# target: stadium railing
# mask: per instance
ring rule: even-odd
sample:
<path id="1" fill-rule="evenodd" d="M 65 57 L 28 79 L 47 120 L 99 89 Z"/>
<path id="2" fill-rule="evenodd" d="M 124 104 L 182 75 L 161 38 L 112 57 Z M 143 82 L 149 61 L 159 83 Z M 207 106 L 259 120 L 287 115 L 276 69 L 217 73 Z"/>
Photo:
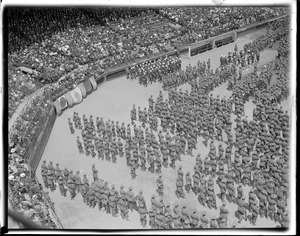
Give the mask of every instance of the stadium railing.
<path id="1" fill-rule="evenodd" d="M 210 50 L 216 47 L 219 47 L 226 44 L 234 42 L 237 38 L 243 34 L 247 33 L 248 31 L 257 29 L 265 26 L 271 22 L 275 21 L 276 20 L 282 19 L 288 15 L 282 15 L 284 16 L 279 16 L 275 18 L 266 20 L 265 21 L 257 22 L 242 28 L 216 36 L 207 39 L 191 44 L 187 46 L 188 48 L 189 56 L 194 56 L 200 53 L 202 53 L 208 50 Z M 186 50 L 184 47 L 180 49 L 183 51 Z"/>

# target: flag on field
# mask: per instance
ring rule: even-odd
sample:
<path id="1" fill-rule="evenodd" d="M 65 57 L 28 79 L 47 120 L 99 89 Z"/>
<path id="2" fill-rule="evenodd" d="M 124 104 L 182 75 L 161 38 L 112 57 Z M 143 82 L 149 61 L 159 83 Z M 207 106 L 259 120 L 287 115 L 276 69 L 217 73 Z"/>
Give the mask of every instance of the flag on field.
<path id="1" fill-rule="evenodd" d="M 53 103 L 56 111 L 57 116 L 60 116 L 62 112 L 60 104 L 58 99 Z"/>
<path id="2" fill-rule="evenodd" d="M 82 98 L 85 98 L 87 96 L 85 88 L 83 84 L 84 83 L 80 83 L 78 86 L 79 90 L 80 89 L 82 96 Z"/>
<path id="3" fill-rule="evenodd" d="M 70 91 L 65 94 L 66 101 L 67 99 L 68 105 L 69 107 L 73 107 L 74 103 L 73 99 L 70 93 Z"/>
<path id="4" fill-rule="evenodd" d="M 89 95 L 93 90 L 92 85 L 89 79 L 85 79 L 85 81 L 81 84 L 83 84 L 87 95 Z"/>
<path id="5" fill-rule="evenodd" d="M 61 107 L 61 110 L 63 110 L 67 108 L 68 106 L 67 100 L 63 94 L 59 99 L 59 103 Z"/>
<path id="6" fill-rule="evenodd" d="M 95 77 L 93 76 L 88 79 L 90 80 L 93 90 L 95 91 L 97 88 L 97 82 L 95 81 Z"/>
<path id="7" fill-rule="evenodd" d="M 77 104 L 81 102 L 83 98 L 82 97 L 81 91 L 77 86 L 74 90 L 70 91 L 70 95 L 72 96 L 73 102 L 75 104 Z"/>

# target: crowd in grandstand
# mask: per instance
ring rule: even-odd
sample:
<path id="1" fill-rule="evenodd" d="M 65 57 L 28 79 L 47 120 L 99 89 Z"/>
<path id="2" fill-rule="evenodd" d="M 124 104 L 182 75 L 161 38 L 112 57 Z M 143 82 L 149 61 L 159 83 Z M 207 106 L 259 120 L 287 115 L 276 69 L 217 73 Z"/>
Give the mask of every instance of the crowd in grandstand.
<path id="1" fill-rule="evenodd" d="M 26 218 L 31 220 L 37 224 L 46 227 L 55 229 L 60 226 L 53 220 L 53 216 L 50 212 L 50 208 L 49 203 L 45 197 L 45 193 L 42 186 L 32 174 L 27 164 L 27 161 L 23 154 L 22 149 L 18 147 L 18 145 L 14 143 L 10 143 L 10 152 L 8 158 L 9 165 L 8 166 L 8 173 L 9 199 L 15 210 L 19 212 Z"/>
<path id="2" fill-rule="evenodd" d="M 185 22 L 180 27 L 174 26 L 174 22 L 167 19 L 163 15 L 173 12 L 175 15 L 178 9 L 169 10 L 163 9 L 159 14 L 158 9 L 116 8 L 103 8 L 99 9 L 89 8 L 78 9 L 74 8 L 50 9 L 16 9 L 7 10 L 9 53 L 9 74 L 14 74 L 13 70 L 21 65 L 36 71 L 37 75 L 28 75 L 27 81 L 36 84 L 35 80 L 43 84 L 49 84 L 57 81 L 82 65 L 89 65 L 84 69 L 79 69 L 79 73 L 91 73 L 99 75 L 107 69 L 130 61 L 171 50 L 178 46 L 201 40 L 198 34 L 192 34 L 187 30 Z M 225 10 L 221 15 L 231 18 L 235 17 L 236 11 L 245 20 L 247 15 L 241 14 L 241 10 L 246 11 L 256 17 L 253 21 L 259 21 L 285 13 L 283 9 L 256 8 L 249 10 L 237 9 L 235 10 Z M 11 107 L 16 107 L 25 94 L 31 94 L 36 87 L 32 87 L 21 95 L 19 91 L 24 91 L 24 86 L 18 84 L 11 87 L 11 92 L 9 96 Z M 199 13 L 217 12 L 209 14 L 203 14 L 205 22 L 210 22 L 209 17 L 215 14 L 219 14 L 217 8 L 182 8 L 185 12 L 184 16 L 190 16 L 190 20 L 195 18 L 195 14 L 199 11 Z M 73 84 L 81 82 L 76 72 L 73 78 Z M 231 30 L 231 28 L 225 28 L 222 32 Z M 15 110 L 11 108 L 10 114 Z M 222 23 L 217 27 L 222 27 Z M 188 12 L 193 14 L 186 14 Z"/>
<path id="3" fill-rule="evenodd" d="M 56 222 L 54 223 L 52 219 L 53 216 L 49 213 L 49 204 L 46 200 L 41 184 L 38 183 L 36 178 L 32 174 L 27 164 L 32 153 L 33 147 L 37 140 L 45 122 L 49 111 L 51 107 L 49 93 L 46 89 L 32 96 L 26 104 L 24 108 L 17 118 L 9 132 L 9 149 L 8 160 L 9 188 L 11 192 L 10 199 L 14 208 L 20 212 L 26 217 L 38 224 L 52 228 L 56 228 L 59 227 Z"/>
<path id="4" fill-rule="evenodd" d="M 9 98 L 8 103 L 9 101 L 8 108 L 9 116 L 10 118 L 21 101 L 25 100 L 27 97 L 39 89 L 43 86 L 42 84 L 34 80 L 31 75 L 23 73 L 22 71 L 13 69 L 9 71 L 8 78 L 8 90 Z"/>
<path id="5" fill-rule="evenodd" d="M 80 117 L 70 122 L 70 129 L 82 129 L 83 146 L 79 138 L 78 147 L 80 152 L 94 156 L 98 153 L 98 158 L 116 161 L 116 155 L 125 155 L 132 177 L 136 176 L 135 169 L 140 168 L 146 171 L 161 173 L 161 166 L 176 168 L 175 162 L 180 161 L 180 155 L 186 152 L 190 156 L 197 145 L 197 136 L 202 137 L 211 150 L 206 158 L 197 156 L 192 181 L 188 172 L 184 182 L 181 167 L 176 182 L 176 194 L 179 199 L 191 190 L 197 195 L 201 204 L 215 207 L 215 193 L 210 193 L 210 178 L 203 178 L 202 173 L 217 179 L 214 184 L 218 184 L 221 191 L 221 199 L 225 202 L 226 193 L 238 205 L 239 221 L 249 214 L 254 225 L 258 215 L 270 217 L 284 227 L 288 226 L 288 212 L 286 208 L 288 186 L 288 158 L 289 124 L 288 115 L 275 105 L 288 97 L 288 39 L 282 29 L 286 21 L 275 21 L 266 35 L 245 46 L 244 50 L 256 53 L 279 40 L 278 58 L 264 68 L 249 75 L 240 82 L 233 81 L 230 86 L 234 95 L 229 98 L 213 98 L 208 95 L 215 87 L 235 76 L 238 71 L 226 63 L 215 72 L 211 71 L 208 63 L 200 63 L 195 67 L 188 66 L 185 72 L 179 71 L 180 59 L 168 57 L 137 65 L 129 69 L 129 77 L 139 77 L 141 84 L 159 81 L 163 84 L 164 89 L 169 90 L 169 97 L 165 101 L 161 93 L 155 103 L 153 97 L 149 98 L 149 108 L 131 113 L 132 126 L 123 124 L 119 126 L 104 121 L 96 120 L 96 127 L 92 120 L 78 124 Z M 99 76 L 107 69 L 142 58 L 168 51 L 184 44 L 190 43 L 239 28 L 252 23 L 285 14 L 286 10 L 282 8 L 190 8 L 146 9 L 98 9 L 84 8 L 79 10 L 74 8 L 55 10 L 32 9 L 27 11 L 17 9 L 9 10 L 9 71 L 8 75 L 9 91 L 9 117 L 13 114 L 14 110 L 21 101 L 38 90 L 43 89 L 31 98 L 17 119 L 10 132 L 9 175 L 9 182 L 13 206 L 26 217 L 49 227 L 57 227 L 51 218 L 48 205 L 41 186 L 31 174 L 26 163 L 51 107 L 51 101 L 77 86 L 86 76 L 93 75 Z M 169 204 L 154 201 L 149 211 L 139 200 L 137 206 L 132 199 L 129 205 L 128 194 L 121 199 L 114 195 L 119 192 L 109 189 L 103 193 L 107 196 L 106 205 L 95 196 L 91 186 L 80 191 L 86 204 L 94 207 L 97 203 L 109 213 L 111 209 L 119 209 L 123 219 L 128 218 L 128 211 L 133 205 L 140 212 L 142 225 L 146 226 L 146 215 L 149 214 L 149 225 L 153 228 L 186 228 L 227 227 L 227 216 L 225 203 L 220 209 L 220 223 L 215 222 L 218 217 L 213 217 L 209 225 L 204 212 L 200 218 L 197 211 L 178 210 L 169 211 Z M 57 170 L 48 166 L 45 172 L 45 185 L 54 191 L 56 180 L 61 192 L 67 186 L 72 197 L 75 197 L 72 179 L 69 174 L 61 186 Z M 242 119 L 245 100 L 252 96 L 256 98 L 256 108 L 253 113 L 253 121 Z M 235 185 L 242 183 L 254 187 L 254 194 L 248 196 L 249 202 L 245 202 L 245 197 Z M 235 141 L 229 129 L 233 126 L 228 118 L 232 112 L 237 116 Z M 175 91 L 177 87 L 186 82 L 191 85 L 192 92 Z M 33 70 L 25 74 L 18 68 L 22 66 Z M 227 135 L 227 141 L 223 142 L 222 132 L 224 128 Z M 237 147 L 233 157 L 226 154 L 232 151 L 233 146 Z M 222 143 L 216 152 L 215 141 Z M 158 140 L 152 131 L 158 131 L 160 126 Z M 159 180 L 158 193 L 163 194 Z M 136 126 L 137 121 L 141 122 L 141 127 Z M 201 117 L 194 114 L 201 111 Z M 135 135 L 130 135 L 133 128 Z M 45 84 L 50 86 L 42 89 Z M 84 193 L 89 193 L 86 199 Z M 84 187 L 89 186 L 85 181 Z"/>
<path id="6" fill-rule="evenodd" d="M 237 29 L 242 28 L 250 24 L 268 19 L 273 18 L 282 14 L 286 13 L 286 10 L 282 8 L 272 8 L 250 7 L 246 8 L 242 7 L 224 7 L 220 8 L 212 7 L 199 8 L 191 7 L 181 7 L 179 8 L 165 8 L 160 10 L 163 14 L 163 15 L 188 28 L 191 35 L 189 43 L 191 43 Z"/>
<path id="7" fill-rule="evenodd" d="M 7 11 L 9 31 L 9 47 L 11 52 L 23 49 L 33 43 L 43 41 L 48 38 L 49 38 L 54 34 L 68 30 L 80 26 L 87 27 L 95 25 L 105 25 L 106 22 L 119 20 L 119 19 L 124 18 L 124 19 L 138 16 L 149 11 L 151 9 L 139 8 L 111 8 L 89 7 L 75 8 L 71 7 L 67 8 L 61 7 L 63 8 L 49 8 L 45 9 L 41 8 L 14 8 Z"/>

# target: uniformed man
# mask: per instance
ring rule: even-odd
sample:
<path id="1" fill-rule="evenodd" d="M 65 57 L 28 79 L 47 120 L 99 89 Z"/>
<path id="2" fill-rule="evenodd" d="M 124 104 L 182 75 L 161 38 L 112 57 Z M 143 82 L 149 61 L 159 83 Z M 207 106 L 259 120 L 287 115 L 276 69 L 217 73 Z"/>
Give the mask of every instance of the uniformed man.
<path id="1" fill-rule="evenodd" d="M 41 168 L 41 173 L 43 180 L 44 183 L 46 188 L 48 188 L 47 179 L 48 172 L 48 168 L 46 164 L 46 161 L 44 160 L 42 165 Z"/>
<path id="2" fill-rule="evenodd" d="M 110 208 L 108 202 L 109 191 L 108 190 L 104 190 L 103 194 L 101 196 L 102 207 L 104 208 L 104 212 L 105 210 L 107 215 L 108 214 L 110 213 Z"/>
<path id="3" fill-rule="evenodd" d="M 68 122 L 71 134 L 74 134 L 75 130 L 74 129 L 73 124 L 70 118 L 68 118 Z"/>
<path id="4" fill-rule="evenodd" d="M 131 160 L 130 165 L 131 174 L 130 172 L 132 179 L 135 179 L 137 175 L 136 172 L 136 164 L 134 160 Z"/>
<path id="5" fill-rule="evenodd" d="M 145 199 L 143 195 L 143 190 L 140 190 L 138 195 L 135 196 L 135 201 L 137 201 L 139 207 L 141 204 L 144 204 L 145 207 L 146 205 Z"/>
<path id="6" fill-rule="evenodd" d="M 242 184 L 239 184 L 237 190 L 237 197 L 240 199 L 243 195 L 243 189 Z"/>
<path id="7" fill-rule="evenodd" d="M 146 171 L 146 161 L 145 154 L 146 153 L 142 152 L 139 154 L 141 169 L 142 171 Z"/>
<path id="8" fill-rule="evenodd" d="M 128 220 L 128 211 L 126 203 L 126 197 L 125 195 L 121 195 L 121 196 L 118 202 L 118 208 L 120 209 L 120 213 L 123 220 L 124 219 Z"/>
<path id="9" fill-rule="evenodd" d="M 214 207 L 213 208 L 217 209 L 216 200 L 216 198 L 214 190 L 214 183 L 211 176 L 210 176 L 207 186 L 207 197 L 206 202 L 208 207 L 210 208 Z"/>
<path id="10" fill-rule="evenodd" d="M 133 209 L 136 209 L 136 204 L 134 194 L 132 190 L 132 187 L 129 187 L 129 191 L 127 193 L 127 197 L 128 207 L 131 211 L 132 213 Z"/>
<path id="11" fill-rule="evenodd" d="M 164 216 L 164 229 L 172 229 L 173 227 L 173 219 L 171 213 L 167 211 L 165 211 Z"/>
<path id="12" fill-rule="evenodd" d="M 153 150 L 151 148 L 149 153 L 148 154 L 148 159 L 147 157 L 148 164 L 151 166 L 147 169 L 152 173 L 154 173 L 154 168 L 155 168 L 154 166 L 155 162 Z"/>
<path id="13" fill-rule="evenodd" d="M 163 191 L 164 187 L 163 182 L 162 175 L 160 174 L 156 181 L 157 185 L 157 190 L 156 190 L 159 195 L 162 196 L 163 196 Z"/>
<path id="14" fill-rule="evenodd" d="M 116 193 L 115 186 L 116 185 L 112 185 L 111 188 L 108 199 L 109 206 L 111 210 L 112 216 L 115 217 L 117 216 L 117 205 L 118 197 L 118 193 Z"/>
<path id="15" fill-rule="evenodd" d="M 289 226 L 290 221 L 289 218 L 289 211 L 287 210 L 285 210 L 282 218 L 281 225 L 282 228 L 288 228 Z"/>
<path id="16" fill-rule="evenodd" d="M 182 166 L 179 166 L 179 169 L 177 171 L 177 177 L 181 179 L 182 180 L 183 180 L 184 174 L 184 172 L 182 170 Z"/>
<path id="17" fill-rule="evenodd" d="M 61 177 L 62 175 L 61 171 L 62 173 L 62 171 L 59 166 L 59 163 L 56 163 L 55 171 L 55 175 L 54 180 L 56 183 L 60 175 Z"/>
<path id="18" fill-rule="evenodd" d="M 252 211 L 251 209 L 252 212 L 251 221 L 251 223 L 254 225 L 256 225 L 256 223 L 259 213 L 259 209 L 257 205 L 257 201 L 254 202 L 256 203 L 251 206 Z"/>
<path id="19" fill-rule="evenodd" d="M 171 214 L 169 215 L 172 215 L 172 211 L 170 207 L 170 203 L 168 202 L 166 202 L 164 212 L 167 212 Z"/>
<path id="20" fill-rule="evenodd" d="M 82 143 L 80 140 L 79 136 L 77 136 L 76 140 L 78 148 L 80 154 L 84 153 L 84 151 Z"/>
<path id="21" fill-rule="evenodd" d="M 123 157 L 124 156 L 123 143 L 122 144 L 121 138 L 118 138 L 117 146 L 119 155 L 121 156 L 119 157 Z"/>
<path id="22" fill-rule="evenodd" d="M 193 228 L 197 228 L 199 224 L 199 218 L 198 214 L 197 209 L 193 209 L 193 211 L 191 215 L 191 227 Z"/>
<path id="23" fill-rule="evenodd" d="M 276 203 L 277 196 L 275 194 L 271 194 L 268 198 L 268 212 L 271 220 L 274 220 L 276 211 L 275 210 L 276 205 L 277 201 Z"/>
<path id="24" fill-rule="evenodd" d="M 83 202 L 87 204 L 87 198 L 86 197 L 87 189 L 86 185 L 82 182 L 79 188 L 81 194 L 83 199 Z"/>
<path id="25" fill-rule="evenodd" d="M 207 228 L 209 222 L 206 216 L 206 212 L 204 211 L 202 214 L 201 218 L 200 216 L 200 228 Z"/>
<path id="26" fill-rule="evenodd" d="M 157 173 L 159 173 L 160 175 L 162 166 L 162 161 L 160 155 L 160 153 L 158 153 L 157 157 L 156 155 L 156 159 L 155 163 L 157 167 L 156 172 Z"/>
<path id="27" fill-rule="evenodd" d="M 53 163 L 51 160 L 48 165 L 48 170 L 50 170 L 51 174 L 51 176 L 52 174 L 54 178 L 55 174 L 55 169 L 53 165 Z"/>
<path id="28" fill-rule="evenodd" d="M 151 206 L 154 212 L 156 212 L 158 207 L 158 202 L 155 198 L 155 195 L 152 195 L 151 198 Z"/>
<path id="29" fill-rule="evenodd" d="M 101 210 L 102 206 L 102 200 L 101 202 L 102 198 L 102 194 L 103 190 L 101 193 L 100 186 L 95 186 L 94 190 L 95 200 L 95 205 L 98 205 L 99 212 Z"/>
<path id="30" fill-rule="evenodd" d="M 151 229 L 155 229 L 156 228 L 155 219 L 155 214 L 152 207 L 150 208 L 148 214 L 149 212 L 149 224 L 151 228 Z"/>
<path id="31" fill-rule="evenodd" d="M 243 196 L 239 199 L 237 199 L 238 210 L 239 214 L 239 224 L 244 217 L 245 221 L 247 221 L 246 205 L 245 200 L 245 196 Z"/>
<path id="32" fill-rule="evenodd" d="M 186 204 L 183 204 L 181 211 L 181 221 L 184 222 L 187 220 L 190 220 L 190 216 L 188 211 L 187 208 Z"/>
<path id="33" fill-rule="evenodd" d="M 222 218 L 220 224 L 220 228 L 227 228 L 227 226 L 226 219 L 224 218 Z"/>
<path id="34" fill-rule="evenodd" d="M 99 179 L 98 174 L 98 170 L 96 169 L 95 164 L 92 164 L 92 169 L 94 181 L 100 180 Z"/>
<path id="35" fill-rule="evenodd" d="M 227 189 L 226 186 L 227 181 L 226 178 L 223 178 L 221 182 L 219 183 L 220 191 L 220 195 L 222 202 L 225 198 L 226 192 Z"/>
<path id="36" fill-rule="evenodd" d="M 156 211 L 160 211 L 161 215 L 162 214 L 164 213 L 165 205 L 163 201 L 163 197 L 162 199 L 161 197 L 157 203 L 156 207 Z"/>
<path id="37" fill-rule="evenodd" d="M 55 190 L 54 178 L 54 175 L 52 173 L 50 169 L 48 169 L 47 178 L 47 186 L 49 186 L 52 192 L 53 191 Z"/>
<path id="38" fill-rule="evenodd" d="M 193 176 L 193 192 L 196 194 L 198 194 L 199 190 L 200 181 L 200 177 L 198 172 L 195 172 Z"/>
<path id="39" fill-rule="evenodd" d="M 191 227 L 190 221 L 191 220 L 187 219 L 185 220 L 184 220 L 183 224 L 183 228 L 186 229 L 192 228 Z"/>
<path id="40" fill-rule="evenodd" d="M 183 227 L 181 220 L 180 215 L 175 215 L 177 216 L 173 216 L 173 221 L 174 227 L 175 229 L 179 229 Z"/>
<path id="41" fill-rule="evenodd" d="M 281 222 L 284 212 L 285 208 L 285 203 L 284 199 L 278 199 L 276 209 L 277 207 L 277 210 L 275 216 L 275 222 Z"/>
<path id="42" fill-rule="evenodd" d="M 210 224 L 210 228 L 218 228 L 218 224 L 216 220 L 216 217 L 214 215 L 211 217 Z"/>
<path id="43" fill-rule="evenodd" d="M 183 189 L 183 184 L 182 179 L 178 178 L 177 177 L 176 184 L 176 189 L 175 193 L 178 199 L 179 198 L 185 198 L 185 195 Z"/>
<path id="44" fill-rule="evenodd" d="M 97 202 L 96 203 L 95 192 L 95 185 L 92 184 L 89 188 L 87 192 L 87 197 L 89 205 L 90 208 L 94 208 L 95 207 Z"/>
<path id="45" fill-rule="evenodd" d="M 173 210 L 173 214 L 174 220 L 177 216 L 178 217 L 180 218 L 181 216 L 179 207 L 179 203 L 177 202 L 175 202 Z"/>
<path id="46" fill-rule="evenodd" d="M 142 226 L 145 228 L 147 224 L 147 218 L 146 218 L 148 213 L 145 207 L 141 207 L 139 207 L 140 221 Z M 141 206 L 144 204 L 142 203 L 141 203 Z"/>
<path id="47" fill-rule="evenodd" d="M 66 194 L 67 190 L 64 186 L 64 181 L 62 176 L 59 176 L 57 181 L 60 191 L 61 195 L 65 197 L 66 197 Z"/>
<path id="48" fill-rule="evenodd" d="M 192 179 L 190 175 L 190 172 L 187 172 L 186 174 L 185 181 L 186 179 L 186 183 L 185 188 L 188 193 L 189 193 L 191 188 L 192 188 Z"/>
<path id="49" fill-rule="evenodd" d="M 43 160 L 43 162 L 41 166 L 41 170 L 42 172 L 45 168 L 46 169 L 48 170 L 47 163 L 46 165 L 46 160 Z"/>
<path id="50" fill-rule="evenodd" d="M 220 208 L 220 219 L 222 220 L 224 218 L 226 223 L 227 223 L 228 217 L 229 212 L 228 211 L 226 208 L 226 204 L 227 203 L 223 202 L 221 207 Z"/>
<path id="51" fill-rule="evenodd" d="M 71 196 L 71 200 L 76 196 L 75 187 L 74 188 L 74 183 L 70 176 L 69 175 L 69 179 L 67 181 L 67 187 L 69 191 Z"/>
<path id="52" fill-rule="evenodd" d="M 77 171 L 74 177 L 75 177 L 75 192 L 77 189 L 78 194 L 80 191 L 80 189 L 79 189 L 81 185 L 81 179 L 79 173 L 81 172 Z"/>
<path id="53" fill-rule="evenodd" d="M 67 185 L 67 181 L 69 178 L 69 172 L 67 168 L 65 168 L 63 172 L 63 176 L 64 184 Z"/>

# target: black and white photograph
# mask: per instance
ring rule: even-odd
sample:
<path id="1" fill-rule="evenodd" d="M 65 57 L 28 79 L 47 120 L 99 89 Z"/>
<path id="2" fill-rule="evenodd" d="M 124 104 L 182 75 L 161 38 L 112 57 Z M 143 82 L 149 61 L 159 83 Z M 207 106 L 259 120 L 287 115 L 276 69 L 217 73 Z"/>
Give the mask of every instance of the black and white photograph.
<path id="1" fill-rule="evenodd" d="M 113 4 L 109 1 L 75 4 L 70 1 L 63 5 L 48 3 L 28 5 L 20 1 L 18 5 L 6 3 L 1 6 L 2 55 L 1 76 L 2 143 L 0 205 L 1 213 L 0 224 L 2 233 L 80 233 L 183 234 L 286 234 L 296 234 L 296 1 L 278 2 L 270 1 L 242 3 L 224 0 L 172 4 L 168 2 L 130 2 Z"/>

